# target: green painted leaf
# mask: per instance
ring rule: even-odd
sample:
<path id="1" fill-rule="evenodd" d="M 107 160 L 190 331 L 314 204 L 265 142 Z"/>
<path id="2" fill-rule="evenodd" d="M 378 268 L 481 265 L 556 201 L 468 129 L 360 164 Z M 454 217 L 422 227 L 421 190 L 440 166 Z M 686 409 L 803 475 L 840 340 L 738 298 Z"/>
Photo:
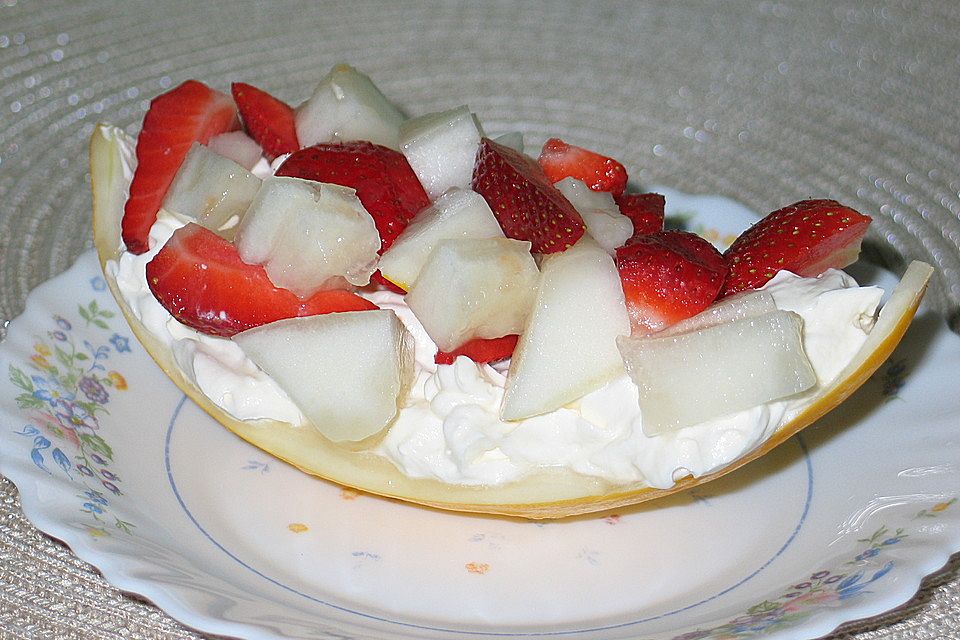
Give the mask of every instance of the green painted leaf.
<path id="1" fill-rule="evenodd" d="M 33 395 L 28 393 L 18 395 L 16 399 L 18 407 L 22 409 L 40 409 L 44 407 L 45 403 L 41 400 Z"/>
<path id="2" fill-rule="evenodd" d="M 82 434 L 80 437 L 81 442 L 86 446 L 110 460 L 112 460 L 112 450 L 103 438 L 98 435 Z"/>
<path id="3" fill-rule="evenodd" d="M 68 367 L 72 366 L 73 362 L 73 358 L 71 354 L 68 353 L 59 347 L 55 347 L 55 353 L 57 360 L 63 364 Z"/>
<path id="4" fill-rule="evenodd" d="M 34 386 L 31 379 L 18 368 L 10 364 L 9 369 L 9 378 L 14 385 L 24 390 L 32 393 L 34 390 Z"/>

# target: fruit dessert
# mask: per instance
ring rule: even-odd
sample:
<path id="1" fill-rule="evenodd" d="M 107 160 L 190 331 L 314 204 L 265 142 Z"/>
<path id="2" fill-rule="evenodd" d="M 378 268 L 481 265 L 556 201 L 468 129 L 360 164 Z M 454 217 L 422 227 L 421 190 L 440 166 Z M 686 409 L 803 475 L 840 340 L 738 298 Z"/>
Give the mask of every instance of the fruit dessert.
<path id="1" fill-rule="evenodd" d="M 879 313 L 882 290 L 860 286 L 839 269 L 855 261 L 870 218 L 829 199 L 806 200 L 774 211 L 745 232 L 723 253 L 694 233 L 664 229 L 664 197 L 628 191 L 626 168 L 613 158 L 551 138 L 535 156 L 526 154 L 519 133 L 490 137 L 467 106 L 406 119 L 361 72 L 340 64 L 325 77 L 308 100 L 295 109 L 256 87 L 235 82 L 230 96 L 191 80 L 152 100 L 136 142 L 111 125 L 99 125 L 91 141 L 95 241 L 107 280 L 136 336 L 175 383 L 212 416 L 242 438 L 308 472 L 365 491 L 447 509 L 548 518 L 639 503 L 706 482 L 766 453 L 849 396 L 893 350 L 917 308 L 932 269 L 914 262 Z"/>

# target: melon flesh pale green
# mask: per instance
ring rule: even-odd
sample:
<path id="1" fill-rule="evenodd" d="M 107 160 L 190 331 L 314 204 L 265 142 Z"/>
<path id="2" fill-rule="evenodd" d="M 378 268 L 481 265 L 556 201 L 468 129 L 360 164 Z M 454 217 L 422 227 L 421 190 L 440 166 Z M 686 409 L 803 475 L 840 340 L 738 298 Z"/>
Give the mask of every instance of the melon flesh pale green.
<path id="1" fill-rule="evenodd" d="M 754 317 L 727 322 L 691 332 L 663 337 L 620 337 L 617 342 L 631 378 L 638 386 L 644 433 L 649 436 L 700 423 L 805 391 L 816 384 L 817 377 L 803 350 L 801 316 L 789 311 L 774 311 Z"/>

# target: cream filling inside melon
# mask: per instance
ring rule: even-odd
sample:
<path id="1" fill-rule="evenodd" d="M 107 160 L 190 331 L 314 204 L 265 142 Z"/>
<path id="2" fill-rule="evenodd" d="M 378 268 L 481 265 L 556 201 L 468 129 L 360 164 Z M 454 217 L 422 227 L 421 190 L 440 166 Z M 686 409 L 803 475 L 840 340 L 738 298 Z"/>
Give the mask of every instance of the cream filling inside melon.
<path id="1" fill-rule="evenodd" d="M 114 278 L 107 272 L 109 284 L 135 334 L 172 380 L 213 417 L 248 441 L 310 473 L 366 491 L 443 508 L 534 517 L 558 517 L 616 507 L 656 498 L 708 481 L 762 455 L 838 404 L 869 377 L 897 344 L 918 305 L 932 268 L 917 262 L 907 272 L 860 349 L 831 384 L 821 387 L 789 413 L 794 414 L 758 445 L 731 462 L 696 479 L 689 476 L 664 489 L 653 489 L 645 479 L 634 481 L 594 476 L 569 468 L 535 466 L 518 480 L 492 485 L 443 482 L 427 473 L 418 479 L 410 468 L 402 472 L 394 463 L 373 452 L 358 452 L 339 447 L 324 439 L 316 430 L 279 420 L 238 420 L 211 401 L 184 373 L 175 353 L 147 329 L 123 298 Z M 130 172 L 132 141 L 115 127 L 99 126 L 91 139 L 91 169 L 94 197 L 94 228 L 96 245 L 103 265 L 121 255 L 119 228 Z"/>

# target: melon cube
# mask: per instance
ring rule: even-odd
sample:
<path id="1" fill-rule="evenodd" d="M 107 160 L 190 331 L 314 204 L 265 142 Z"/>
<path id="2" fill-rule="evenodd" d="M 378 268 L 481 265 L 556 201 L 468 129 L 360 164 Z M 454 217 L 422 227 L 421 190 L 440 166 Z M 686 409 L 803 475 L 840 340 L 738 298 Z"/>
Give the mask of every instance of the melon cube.
<path id="1" fill-rule="evenodd" d="M 375 269 L 380 239 L 373 220 L 351 188 L 288 177 L 271 177 L 266 179 L 246 214 L 237 232 L 236 243 L 241 259 L 250 264 L 263 264 L 270 279 L 276 286 L 289 289 L 303 298 L 321 289 L 344 288 L 366 285 Z"/>
<path id="2" fill-rule="evenodd" d="M 228 239 L 232 238 L 236 227 L 261 185 L 261 180 L 232 160 L 213 152 L 202 144 L 194 142 L 169 188 L 162 207 L 184 219 L 195 222 Z"/>
<path id="3" fill-rule="evenodd" d="M 629 375 L 638 388 L 644 434 L 652 436 L 727 415 L 805 391 L 817 384 L 817 377 L 802 347 L 802 318 L 794 312 L 777 310 L 754 317 L 716 325 L 701 330 L 665 337 L 619 337 L 617 342 Z"/>
<path id="4" fill-rule="evenodd" d="M 452 187 L 468 188 L 471 184 L 474 165 L 481 138 L 484 134 L 476 117 L 466 105 L 450 110 L 429 114 L 406 121 L 400 127 L 400 149 L 431 199 L 435 199 Z"/>
<path id="5" fill-rule="evenodd" d="M 399 151 L 399 128 L 404 119 L 403 115 L 379 90 L 368 76 L 347 65 L 341 64 L 335 66 L 321 81 L 310 98 L 297 109 L 295 117 L 297 137 L 302 147 L 323 143 L 365 140 Z"/>
<path id="6" fill-rule="evenodd" d="M 334 313 L 281 320 L 241 332 L 232 338 L 254 362 L 278 384 L 298 406 L 306 418 L 326 437 L 335 442 L 358 442 L 379 434 L 395 418 L 413 379 L 413 340 L 392 310 L 372 310 L 368 311 Z"/>
<path id="7" fill-rule="evenodd" d="M 431 338 L 442 351 L 452 351 L 472 338 L 495 338 L 518 333 L 522 330 L 535 297 L 539 273 L 528 242 L 504 238 L 444 240 L 433 250 L 406 298 L 407 303 Z"/>
<path id="8" fill-rule="evenodd" d="M 496 218 L 484 198 L 472 190 L 455 188 L 446 192 L 429 207 L 417 214 L 380 259 L 379 268 L 384 277 L 405 290 L 409 290 L 417 278 L 424 263 L 439 242 L 448 239 L 467 239 L 500 238 L 505 237 Z"/>
<path id="9" fill-rule="evenodd" d="M 541 278 L 533 310 L 514 353 L 507 379 L 501 417 L 506 420 L 517 420 L 549 412 L 583 396 L 623 373 L 624 368 L 616 342 L 618 336 L 630 333 L 630 325 L 618 271 L 612 257 L 586 235 L 571 248 L 544 257 L 541 264 Z"/>
<path id="10" fill-rule="evenodd" d="M 583 219 L 588 234 L 607 252 L 613 254 L 616 248 L 621 247 L 634 233 L 632 221 L 621 213 L 619 207 L 610 193 L 593 191 L 582 181 L 568 177 L 558 182 L 554 185 L 578 211 Z"/>

